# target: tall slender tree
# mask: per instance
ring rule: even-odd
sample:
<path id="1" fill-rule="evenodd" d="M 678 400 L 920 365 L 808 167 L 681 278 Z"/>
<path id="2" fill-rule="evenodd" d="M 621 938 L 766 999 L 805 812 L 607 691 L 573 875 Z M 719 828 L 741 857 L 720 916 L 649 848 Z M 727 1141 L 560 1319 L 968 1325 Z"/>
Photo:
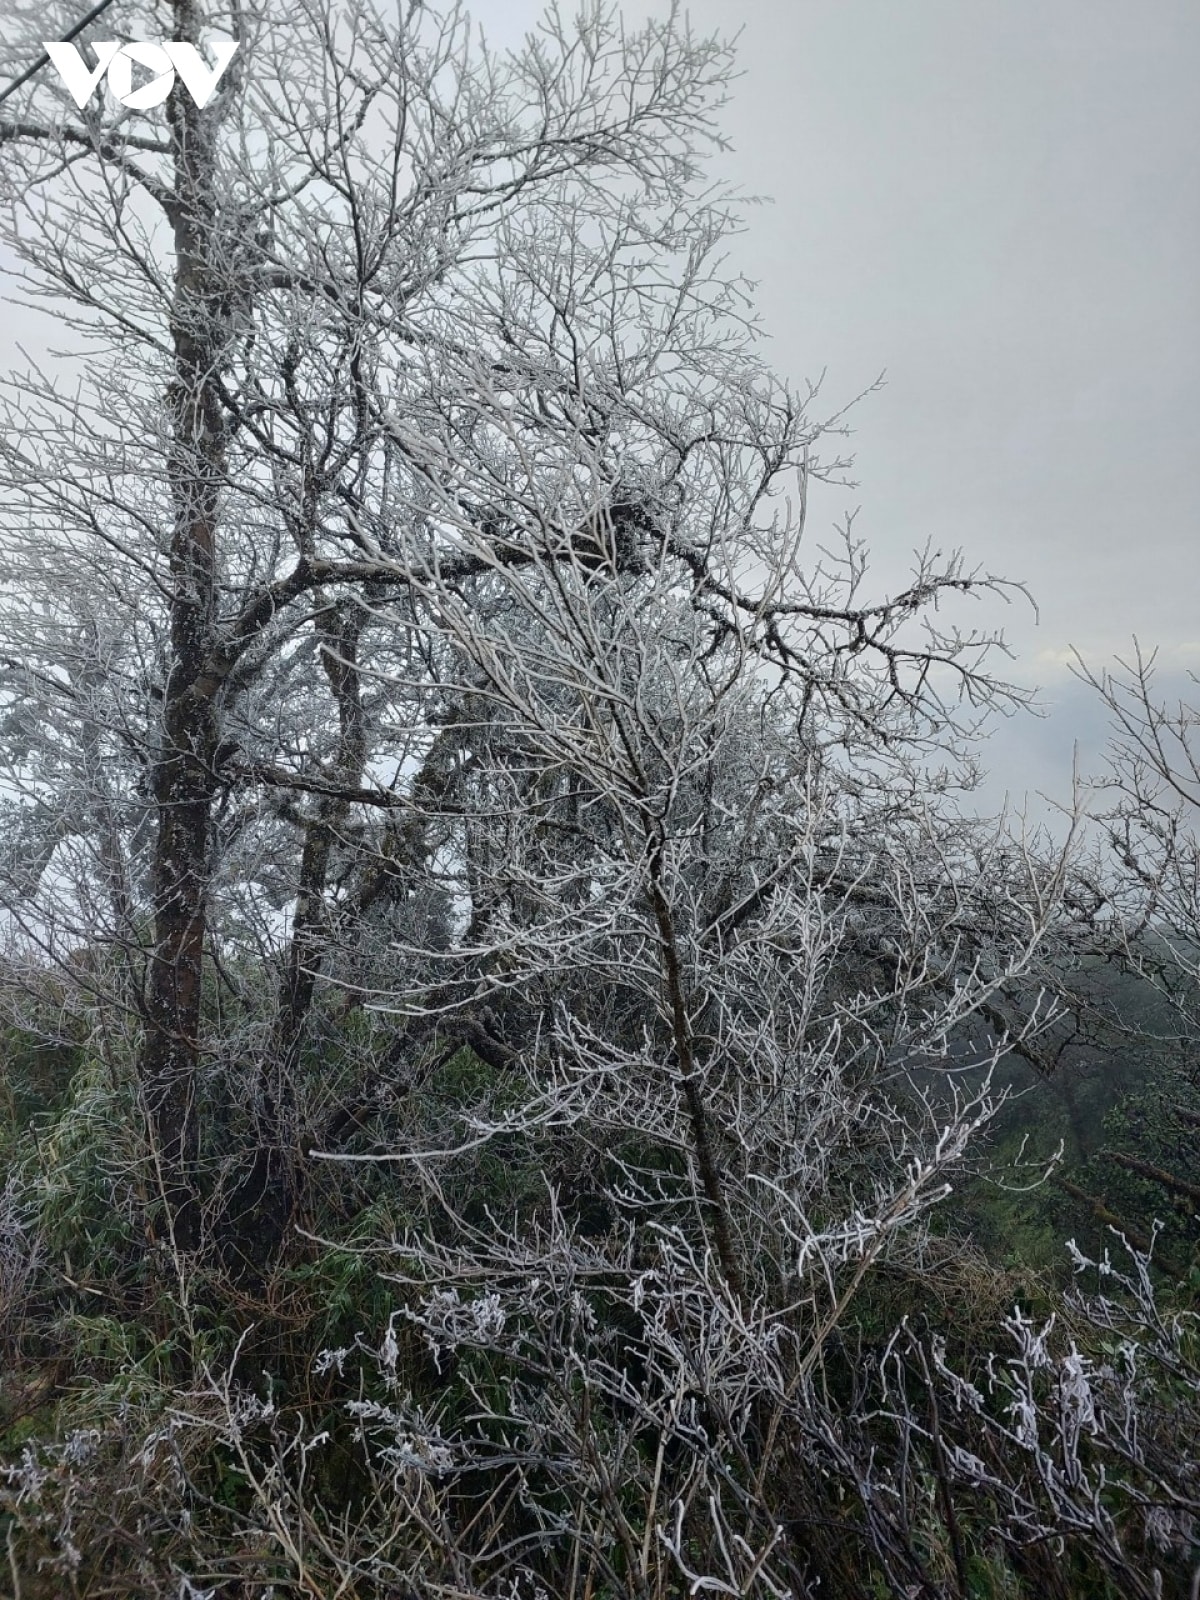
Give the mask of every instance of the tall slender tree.
<path id="1" fill-rule="evenodd" d="M 991 641 L 930 626 L 941 597 L 998 585 L 930 555 L 902 594 L 867 601 L 863 550 L 848 530 L 840 559 L 806 550 L 802 510 L 812 483 L 841 469 L 820 444 L 842 426 L 770 376 L 755 351 L 742 288 L 719 264 L 731 201 L 701 187 L 701 159 L 731 64 L 726 47 L 693 38 L 676 11 L 632 34 L 600 6 L 571 23 L 556 14 L 507 57 L 474 44 L 464 13 L 412 4 L 391 20 L 362 0 L 295 7 L 117 0 L 79 39 L 168 34 L 200 50 L 231 39 L 239 52 L 203 109 L 179 82 L 160 106 L 133 112 L 102 91 L 80 112 L 48 69 L 7 101 L 0 130 L 8 241 L 29 292 L 73 330 L 77 388 L 35 371 L 10 384 L 3 502 L 13 574 L 7 669 L 12 690 L 54 710 L 54 758 L 74 774 L 70 787 L 47 784 L 46 735 L 31 733 L 11 764 L 20 837 L 37 841 L 10 874 L 13 907 L 36 937 L 49 936 L 30 889 L 56 896 L 78 942 L 102 934 L 123 948 L 140 1025 L 136 1072 L 163 1204 L 156 1227 L 187 1251 L 201 1244 L 206 1164 L 222 1153 L 200 1106 L 240 1094 L 254 1127 L 241 1198 L 269 1190 L 279 1220 L 298 1204 L 303 1153 L 324 1127 L 296 1087 L 321 983 L 352 977 L 349 1002 L 392 981 L 355 963 L 374 914 L 433 880 L 448 848 L 462 864 L 471 945 L 488 923 L 488 828 L 454 828 L 444 806 L 468 766 L 485 763 L 478 709 L 494 690 L 467 637 L 512 626 L 536 660 L 576 630 L 606 674 L 638 678 L 628 642 L 605 642 L 606 583 L 677 594 L 702 625 L 703 648 L 801 687 L 800 737 L 821 726 L 869 764 L 893 737 L 914 751 L 945 743 L 954 701 L 982 703 L 1005 693 L 979 661 Z M 618 790 L 638 805 L 699 1172 L 719 1236 L 725 1228 L 707 1114 L 697 1095 L 679 940 L 663 876 L 671 851 L 640 754 Z M 235 900 L 277 964 L 272 1017 L 233 1036 L 215 1025 Z M 67 883 L 64 836 L 119 888 L 100 927 L 89 885 Z M 68 19 L 25 13 L 27 50 Z M 590 738 L 637 741 L 618 713 Z M 95 727 L 102 724 L 111 764 L 100 782 Z M 501 1051 L 474 1017 L 476 1046 Z"/>

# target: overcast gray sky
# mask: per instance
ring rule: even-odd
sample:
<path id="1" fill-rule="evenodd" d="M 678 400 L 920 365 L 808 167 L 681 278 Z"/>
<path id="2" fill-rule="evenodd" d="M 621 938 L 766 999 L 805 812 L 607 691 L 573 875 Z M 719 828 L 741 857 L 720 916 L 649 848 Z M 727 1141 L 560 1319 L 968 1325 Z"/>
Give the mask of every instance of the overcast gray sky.
<path id="1" fill-rule="evenodd" d="M 724 123 L 737 149 L 720 170 L 774 204 L 752 211 L 736 258 L 760 283 L 759 300 L 777 369 L 797 379 L 828 371 L 826 396 L 851 396 L 886 368 L 887 389 L 863 402 L 856 419 L 859 524 L 888 575 L 923 540 L 964 547 L 973 561 L 1030 584 L 1041 611 L 1004 614 L 1022 679 L 1043 684 L 1052 723 L 1004 730 L 990 752 L 1022 783 L 1064 785 L 1075 731 L 1094 749 L 1100 722 L 1061 664 L 1072 644 L 1101 665 L 1137 637 L 1161 648 L 1164 678 L 1200 668 L 1200 340 L 1197 330 L 1200 224 L 1200 5 L 1188 0 L 695 0 L 686 8 L 698 30 L 740 33 L 741 79 Z M 518 35 L 541 11 L 535 0 L 474 0 L 472 10 L 498 42 Z M 665 14 L 665 4 L 642 0 L 627 15 Z"/>

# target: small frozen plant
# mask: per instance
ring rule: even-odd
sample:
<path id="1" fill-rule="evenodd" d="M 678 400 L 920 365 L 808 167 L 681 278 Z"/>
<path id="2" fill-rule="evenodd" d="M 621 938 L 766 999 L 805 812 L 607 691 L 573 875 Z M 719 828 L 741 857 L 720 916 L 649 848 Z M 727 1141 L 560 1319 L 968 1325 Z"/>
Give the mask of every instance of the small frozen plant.
<path id="1" fill-rule="evenodd" d="M 506 1316 L 499 1294 L 491 1291 L 473 1300 L 462 1300 L 456 1288 L 436 1291 L 422 1302 L 422 1311 L 413 1317 L 423 1329 L 435 1360 L 440 1365 L 440 1357 L 456 1350 L 463 1345 L 487 1347 L 503 1333 L 506 1325 Z"/>

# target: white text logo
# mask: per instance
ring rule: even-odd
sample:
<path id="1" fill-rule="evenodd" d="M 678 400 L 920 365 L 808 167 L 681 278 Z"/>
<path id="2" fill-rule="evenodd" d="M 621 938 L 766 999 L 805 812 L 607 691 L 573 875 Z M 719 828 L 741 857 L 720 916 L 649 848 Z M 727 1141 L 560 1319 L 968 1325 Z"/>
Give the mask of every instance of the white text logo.
<path id="1" fill-rule="evenodd" d="M 44 42 L 44 48 L 79 108 L 83 109 L 106 73 L 109 91 L 122 106 L 132 110 L 148 110 L 163 103 L 172 90 L 177 73 L 198 107 L 206 106 L 239 46 L 231 40 L 212 45 L 216 66 L 210 69 L 193 44 L 173 40 L 161 43 L 104 41 L 95 43 L 96 66 L 89 69 L 73 43 Z M 134 90 L 132 69 L 135 63 L 154 74 L 152 81 Z"/>

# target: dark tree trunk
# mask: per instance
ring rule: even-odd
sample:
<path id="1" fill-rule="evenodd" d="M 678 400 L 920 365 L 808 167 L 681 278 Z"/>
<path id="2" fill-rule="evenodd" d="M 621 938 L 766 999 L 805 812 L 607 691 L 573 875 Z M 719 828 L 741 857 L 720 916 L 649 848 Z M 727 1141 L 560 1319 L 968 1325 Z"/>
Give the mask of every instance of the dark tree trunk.
<path id="1" fill-rule="evenodd" d="M 219 739 L 218 679 L 206 672 L 215 644 L 218 512 L 225 467 L 224 432 L 217 385 L 226 343 L 225 315 L 216 272 L 217 214 L 213 191 L 213 109 L 201 112 L 178 85 L 167 104 L 174 159 L 173 223 L 176 260 L 171 330 L 175 361 L 168 397 L 172 433 L 169 472 L 173 517 L 171 546 L 170 657 L 153 791 L 157 812 L 157 837 L 153 868 L 153 945 L 148 974 L 141 1080 L 166 1211 L 164 1233 L 181 1249 L 194 1249 L 200 1244 L 197 1097 L 212 803 L 217 788 L 213 760 Z M 175 0 L 175 38 L 198 43 L 201 16 L 193 0 Z"/>
<path id="2" fill-rule="evenodd" d="M 346 824 L 350 807 L 344 797 L 322 797 L 306 827 L 292 935 L 279 997 L 274 1055 L 281 1071 L 289 1080 L 296 1069 L 319 973 L 329 939 L 326 893 L 331 855 Z M 322 610 L 315 620 L 321 640 L 320 656 L 339 714 L 339 742 L 329 781 L 350 792 L 361 785 L 366 761 L 366 739 L 357 659 L 358 641 L 367 615 L 356 601 L 345 601 Z"/>
<path id="3" fill-rule="evenodd" d="M 350 802 L 340 794 L 318 798 L 305 827 L 292 931 L 280 983 L 272 1041 L 261 1076 L 256 1151 L 234 1203 L 227 1237 L 233 1256 L 250 1266 L 262 1266 L 278 1246 L 303 1199 L 303 1115 L 297 1090 L 299 1069 L 319 976 L 328 955 L 332 933 L 327 894 L 331 862 L 349 816 Z M 354 791 L 362 782 L 367 757 L 366 734 L 356 651 L 367 614 L 356 601 L 348 600 L 325 607 L 314 619 L 321 643 L 320 658 L 339 714 L 339 740 L 333 760 L 324 777 L 343 791 Z"/>

